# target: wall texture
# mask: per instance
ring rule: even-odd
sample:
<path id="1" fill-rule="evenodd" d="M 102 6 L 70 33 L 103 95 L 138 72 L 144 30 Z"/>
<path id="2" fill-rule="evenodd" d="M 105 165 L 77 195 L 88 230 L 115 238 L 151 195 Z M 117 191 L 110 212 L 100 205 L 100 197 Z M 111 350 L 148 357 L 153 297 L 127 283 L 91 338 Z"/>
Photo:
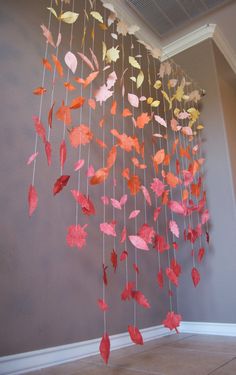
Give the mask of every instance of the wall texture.
<path id="1" fill-rule="evenodd" d="M 0 51 L 1 121 L 0 132 L 1 178 L 0 193 L 1 197 L 0 250 L 0 356 L 28 351 L 100 337 L 103 332 L 103 315 L 97 307 L 97 300 L 102 294 L 102 237 L 98 229 L 102 208 L 100 201 L 103 187 L 90 193 L 98 212 L 96 218 L 90 218 L 88 246 L 82 251 L 68 248 L 65 241 L 67 227 L 75 223 L 75 203 L 68 190 L 76 188 L 77 180 L 75 173 L 71 178 L 68 188 L 55 197 L 52 196 L 52 186 L 60 174 L 59 161 L 59 146 L 62 135 L 62 124 L 55 120 L 52 134 L 54 146 L 52 168 L 47 167 L 42 145 L 38 146 L 40 157 L 37 162 L 36 184 L 39 195 L 39 207 L 30 220 L 27 211 L 27 190 L 31 182 L 32 168 L 26 166 L 26 162 L 33 149 L 35 135 L 33 129 L 32 114 L 38 115 L 39 99 L 32 95 L 32 90 L 41 84 L 41 62 L 45 45 L 40 25 L 48 20 L 47 1 L 13 0 L 8 2 L 1 2 L 0 39 Z M 140 255 L 141 273 L 139 280 L 140 288 L 150 301 L 153 308 L 148 310 L 138 309 L 138 324 L 140 328 L 160 324 L 165 316 L 169 306 L 167 285 L 161 293 L 155 286 L 157 267 L 157 257 L 154 251 L 152 256 Z M 113 334 L 126 331 L 128 326 L 133 320 L 133 303 L 120 302 L 120 294 L 125 284 L 124 264 L 122 263 L 114 276 L 110 264 L 108 272 L 110 281 L 107 293 L 107 301 L 110 307 L 108 315 L 108 333 Z M 91 160 L 95 168 L 101 167 L 102 150 L 97 146 L 92 146 Z M 69 149 L 65 173 L 69 172 L 69 165 L 73 165 L 78 158 L 78 153 Z M 102 130 L 98 125 L 100 118 L 92 116 L 92 125 L 97 137 L 102 139 Z M 134 250 L 130 248 L 129 268 L 131 273 L 130 280 L 134 279 L 132 264 L 134 260 Z M 75 52 L 81 48 L 78 41 L 82 34 L 82 25 L 78 24 Z M 107 264 L 114 241 L 106 240 Z M 63 25 L 62 32 L 68 47 L 68 25 Z M 119 232 L 122 228 L 122 214 L 117 217 Z M 122 194 L 122 185 L 119 184 L 116 193 L 119 198 Z M 131 199 L 127 207 L 127 213 L 134 209 Z M 84 191 L 86 180 L 82 174 L 81 183 Z M 111 185 L 109 181 L 107 195 L 111 196 Z M 84 217 L 79 218 L 81 225 L 86 222 Z M 118 253 L 124 249 L 117 244 Z M 112 218 L 110 210 L 107 215 L 108 220 Z M 83 148 L 81 157 L 87 157 Z M 130 232 L 134 230 L 133 224 L 130 223 Z M 121 171 L 121 162 L 116 173 Z M 146 176 L 149 185 L 151 176 Z M 151 144 L 146 150 L 152 150 Z M 59 94 L 64 98 L 64 91 Z M 46 123 L 46 115 L 42 120 Z M 53 25 L 54 36 L 56 31 Z M 166 260 L 164 255 L 163 266 Z"/>
<path id="2" fill-rule="evenodd" d="M 176 56 L 175 61 L 181 65 L 207 92 L 204 102 L 202 114 L 202 120 L 205 125 L 203 144 L 203 148 L 206 155 L 206 185 L 209 209 L 211 214 L 211 240 L 207 258 L 200 269 L 202 280 L 196 290 L 193 289 L 185 273 L 182 278 L 180 287 L 178 291 L 178 300 L 179 310 L 186 321 L 198 321 L 232 323 L 236 323 L 236 314 L 235 285 L 236 281 L 235 266 L 236 233 L 235 200 L 235 141 L 236 137 L 235 122 L 235 106 L 236 92 L 235 77 L 223 57 L 210 40 L 194 47 Z M 184 250 L 179 255 L 190 275 L 191 263 Z"/>

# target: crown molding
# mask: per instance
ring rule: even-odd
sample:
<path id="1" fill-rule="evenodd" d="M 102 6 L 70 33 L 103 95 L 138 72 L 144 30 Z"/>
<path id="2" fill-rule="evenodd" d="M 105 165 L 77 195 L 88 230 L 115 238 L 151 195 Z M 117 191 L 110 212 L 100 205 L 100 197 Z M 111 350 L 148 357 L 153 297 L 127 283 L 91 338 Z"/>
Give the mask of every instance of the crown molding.
<path id="1" fill-rule="evenodd" d="M 236 53 L 229 43 L 227 39 L 222 32 L 218 26 L 219 25 L 216 25 L 213 37 L 213 39 L 215 43 L 227 61 L 234 73 L 236 74 Z"/>

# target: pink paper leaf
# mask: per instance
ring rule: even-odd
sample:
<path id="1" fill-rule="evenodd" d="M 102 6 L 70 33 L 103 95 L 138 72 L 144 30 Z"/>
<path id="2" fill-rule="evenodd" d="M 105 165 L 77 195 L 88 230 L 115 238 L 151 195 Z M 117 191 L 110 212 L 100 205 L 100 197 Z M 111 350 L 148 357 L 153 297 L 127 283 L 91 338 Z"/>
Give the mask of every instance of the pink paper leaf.
<path id="1" fill-rule="evenodd" d="M 129 239 L 132 244 L 138 249 L 144 250 L 148 251 L 149 249 L 145 240 L 144 240 L 139 236 L 135 235 L 131 235 L 130 237 L 129 235 Z"/>
<path id="2" fill-rule="evenodd" d="M 179 229 L 177 224 L 174 220 L 170 220 L 169 224 L 169 228 L 172 233 L 178 238 L 179 238 Z"/>
<path id="3" fill-rule="evenodd" d="M 100 228 L 101 232 L 102 232 L 107 235 L 110 236 L 116 237 L 115 224 L 114 222 L 108 223 L 105 222 L 100 224 Z"/>
<path id="4" fill-rule="evenodd" d="M 136 108 L 140 107 L 139 106 L 139 99 L 135 94 L 129 93 L 128 94 L 128 100 L 131 105 Z"/>
<path id="5" fill-rule="evenodd" d="M 81 58 L 93 72 L 95 70 L 93 65 L 91 61 L 89 60 L 87 56 L 86 56 L 82 53 L 78 52 L 78 54 Z"/>
<path id="6" fill-rule="evenodd" d="M 27 165 L 29 165 L 35 160 L 38 155 L 38 152 L 37 152 L 35 153 L 34 153 L 29 157 L 27 161 Z"/>
<path id="7" fill-rule="evenodd" d="M 167 128 L 167 126 L 166 122 L 163 118 L 158 115 L 155 115 L 154 117 L 155 119 L 158 123 L 166 128 Z"/>
<path id="8" fill-rule="evenodd" d="M 129 218 L 130 219 L 132 219 L 138 216 L 140 212 L 140 210 L 134 210 L 130 213 Z"/>
<path id="9" fill-rule="evenodd" d="M 81 159 L 77 161 L 74 165 L 74 171 L 77 171 L 83 167 L 85 162 L 84 159 Z"/>
<path id="10" fill-rule="evenodd" d="M 149 205 L 150 207 L 151 205 L 151 200 L 150 195 L 146 187 L 145 186 L 141 186 L 141 189 L 143 193 L 144 197 Z"/>
<path id="11" fill-rule="evenodd" d="M 77 59 L 75 55 L 70 51 L 68 51 L 65 56 L 65 62 L 68 67 L 72 72 L 74 75 L 77 68 Z"/>

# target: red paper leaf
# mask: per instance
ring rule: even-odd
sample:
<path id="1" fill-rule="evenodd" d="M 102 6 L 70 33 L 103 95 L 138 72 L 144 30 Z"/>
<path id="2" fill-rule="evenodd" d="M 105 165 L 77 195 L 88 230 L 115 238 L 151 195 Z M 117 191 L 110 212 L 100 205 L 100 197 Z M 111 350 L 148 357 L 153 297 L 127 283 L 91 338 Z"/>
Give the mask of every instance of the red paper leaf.
<path id="1" fill-rule="evenodd" d="M 71 125 L 72 120 L 71 117 L 71 111 L 69 106 L 65 106 L 63 100 L 61 107 L 60 106 L 56 113 L 56 118 L 60 121 L 61 121 L 67 126 Z"/>
<path id="2" fill-rule="evenodd" d="M 117 105 L 117 103 L 115 99 L 112 103 L 111 110 L 110 111 L 111 115 L 114 115 L 112 116 L 116 115 Z"/>
<path id="3" fill-rule="evenodd" d="M 161 180 L 157 178 L 154 178 L 153 181 L 153 183 L 151 183 L 151 188 L 153 191 L 157 196 L 158 197 L 160 197 L 163 193 L 165 189 L 165 186 Z"/>
<path id="4" fill-rule="evenodd" d="M 141 334 L 139 330 L 136 326 L 129 325 L 128 327 L 128 331 L 131 339 L 134 343 L 139 345 L 143 345 L 143 339 Z"/>
<path id="5" fill-rule="evenodd" d="M 48 114 L 48 124 L 50 127 L 51 128 L 52 128 L 52 124 L 53 112 L 54 107 L 55 103 L 55 101 L 52 105 L 52 106 L 49 111 Z"/>
<path id="6" fill-rule="evenodd" d="M 102 338 L 100 344 L 99 348 L 101 356 L 106 364 L 108 363 L 108 361 L 110 353 L 110 341 L 109 337 L 107 333 L 105 333 Z"/>
<path id="7" fill-rule="evenodd" d="M 132 116 L 132 112 L 127 108 L 124 108 L 123 113 L 122 111 L 122 116 L 125 117 L 127 117 Z"/>
<path id="8" fill-rule="evenodd" d="M 27 161 L 27 165 L 29 165 L 35 160 L 38 155 L 38 152 L 37 152 L 35 153 L 34 153 L 29 157 Z"/>
<path id="9" fill-rule="evenodd" d="M 203 258 L 205 254 L 205 250 L 203 247 L 199 249 L 198 253 L 198 257 L 197 258 L 199 263 L 201 263 Z"/>
<path id="10" fill-rule="evenodd" d="M 132 219 L 138 216 L 140 212 L 140 210 L 134 210 L 130 213 L 129 218 L 130 219 Z"/>
<path id="11" fill-rule="evenodd" d="M 89 100 L 88 98 L 88 104 L 94 111 L 96 108 L 96 101 L 94 99 L 90 98 Z"/>
<path id="12" fill-rule="evenodd" d="M 180 203 L 176 201 L 172 201 L 174 200 L 170 201 L 169 202 L 168 207 L 170 208 L 172 212 L 183 215 L 186 215 L 186 211 L 184 206 Z"/>
<path id="13" fill-rule="evenodd" d="M 136 126 L 139 128 L 144 128 L 144 126 L 148 124 L 150 120 L 150 116 L 149 118 L 147 111 L 146 113 L 140 113 L 142 114 L 138 116 L 136 120 Z"/>
<path id="14" fill-rule="evenodd" d="M 170 246 L 169 245 L 166 241 L 164 237 L 159 235 L 160 234 L 156 234 L 155 236 L 154 243 L 153 247 L 158 251 L 161 253 L 162 253 L 167 250 L 169 250 Z"/>
<path id="15" fill-rule="evenodd" d="M 132 235 L 128 237 L 130 238 L 129 239 L 132 244 L 138 249 L 144 250 L 148 251 L 149 249 L 145 240 L 143 240 L 140 236 Z"/>
<path id="16" fill-rule="evenodd" d="M 139 229 L 138 231 L 138 235 L 148 244 L 151 244 L 155 235 L 155 231 L 154 231 L 153 227 L 152 227 L 147 224 L 143 224 Z"/>
<path id="17" fill-rule="evenodd" d="M 128 256 L 128 252 L 126 250 L 122 251 L 122 252 L 120 256 L 120 261 L 122 261 L 126 260 Z"/>
<path id="18" fill-rule="evenodd" d="M 108 285 L 107 270 L 108 267 L 103 264 L 103 282 L 106 287 Z"/>
<path id="19" fill-rule="evenodd" d="M 113 265 L 114 272 L 116 272 L 117 266 L 117 254 L 115 250 L 113 249 L 111 253 L 110 260 L 111 258 L 112 267 Z"/>
<path id="20" fill-rule="evenodd" d="M 82 209 L 82 212 L 86 215 L 94 215 L 95 213 L 95 209 L 93 204 L 89 197 L 87 197 L 83 194 L 77 190 L 71 190 L 71 192 L 76 201 L 78 202 Z"/>
<path id="21" fill-rule="evenodd" d="M 136 263 L 133 263 L 133 267 L 134 271 L 138 274 L 139 273 L 139 269 Z"/>
<path id="22" fill-rule="evenodd" d="M 83 106 L 84 102 L 85 102 L 85 98 L 80 96 L 75 98 L 74 98 L 71 103 L 70 108 L 71 109 L 78 109 Z"/>
<path id="23" fill-rule="evenodd" d="M 77 161 L 74 165 L 74 171 L 78 171 L 79 170 L 83 167 L 85 162 L 84 159 L 81 159 Z"/>
<path id="24" fill-rule="evenodd" d="M 127 235 L 127 231 L 126 227 L 124 227 L 121 234 L 121 238 L 120 243 L 121 243 L 125 242 Z"/>
<path id="25" fill-rule="evenodd" d="M 51 146 L 50 142 L 46 141 L 45 144 L 45 151 L 47 159 L 48 166 L 52 165 L 51 164 Z"/>
<path id="26" fill-rule="evenodd" d="M 141 291 L 132 291 L 132 298 L 136 300 L 136 302 L 145 308 L 149 308 L 151 307 L 147 299 Z"/>
<path id="27" fill-rule="evenodd" d="M 63 68 L 60 62 L 56 56 L 52 54 L 52 58 L 57 70 L 59 76 L 62 77 L 63 77 Z"/>
<path id="28" fill-rule="evenodd" d="M 178 278 L 173 270 L 174 269 L 172 269 L 168 267 L 166 269 L 166 274 L 169 280 L 177 287 L 178 285 Z"/>
<path id="29" fill-rule="evenodd" d="M 171 330 L 175 329 L 178 334 L 178 330 L 177 327 L 179 327 L 181 319 L 182 319 L 181 315 L 177 314 L 176 314 L 173 312 L 168 312 L 165 320 L 163 321 L 163 325 Z"/>
<path id="30" fill-rule="evenodd" d="M 197 287 L 198 283 L 199 285 L 200 279 L 200 274 L 198 270 L 194 267 L 193 266 L 191 274 L 194 286 Z"/>
<path id="31" fill-rule="evenodd" d="M 97 170 L 90 180 L 90 184 L 93 185 L 99 184 L 103 182 L 108 178 L 109 172 L 108 168 L 99 168 L 101 169 Z"/>
<path id="32" fill-rule="evenodd" d="M 28 212 L 29 212 L 29 216 L 33 216 L 32 215 L 36 209 L 38 204 L 38 195 L 36 190 L 34 186 L 32 185 L 30 185 L 28 192 L 28 203 L 29 207 Z"/>
<path id="33" fill-rule="evenodd" d="M 177 277 L 179 277 L 179 274 L 180 276 L 182 270 L 181 269 L 181 265 L 174 259 L 171 260 L 171 264 L 170 266 L 172 270 L 173 270 Z"/>
<path id="34" fill-rule="evenodd" d="M 161 211 L 161 207 L 157 207 L 156 209 L 155 207 L 154 214 L 154 221 L 158 221 L 157 220 L 159 216 Z"/>
<path id="35" fill-rule="evenodd" d="M 78 126 L 73 128 L 70 132 L 69 134 L 69 138 L 72 146 L 76 148 L 80 145 L 85 145 L 89 143 L 90 143 L 93 138 L 93 134 L 90 130 L 88 126 L 82 124 Z"/>
<path id="36" fill-rule="evenodd" d="M 68 175 L 63 175 L 59 177 L 55 183 L 53 189 L 53 194 L 55 195 L 61 191 L 67 184 L 69 180 L 70 176 Z"/>
<path id="37" fill-rule="evenodd" d="M 64 140 L 61 142 L 60 149 L 60 164 L 63 169 L 66 160 L 67 152 L 66 144 Z"/>
<path id="38" fill-rule="evenodd" d="M 86 244 L 87 233 L 84 229 L 86 228 L 87 224 L 82 227 L 79 225 L 73 225 L 68 228 L 67 236 L 66 238 L 67 244 L 71 247 L 76 247 L 80 249 L 81 248 Z"/>
<path id="39" fill-rule="evenodd" d="M 151 205 L 151 200 L 150 195 L 146 187 L 145 186 L 141 186 L 141 189 L 143 193 L 144 197 L 146 201 L 149 205 L 150 207 Z"/>
<path id="40" fill-rule="evenodd" d="M 128 282 L 123 290 L 121 294 L 121 300 L 130 300 L 130 299 L 132 296 L 132 292 L 134 288 L 134 282 Z"/>
<path id="41" fill-rule="evenodd" d="M 139 177 L 135 175 L 134 175 L 130 177 L 130 180 L 129 178 L 127 185 L 128 183 L 128 187 L 130 190 L 130 194 L 132 195 L 136 195 L 139 191 L 141 187 L 141 185 Z"/>
<path id="42" fill-rule="evenodd" d="M 105 222 L 100 224 L 100 228 L 101 232 L 102 232 L 107 235 L 110 236 L 116 237 L 115 224 L 114 222 L 108 223 Z"/>
<path id="43" fill-rule="evenodd" d="M 46 141 L 46 132 L 44 127 L 40 121 L 40 120 L 37 116 L 33 116 L 34 123 L 36 132 L 41 139 L 42 139 L 43 143 L 47 142 Z"/>
<path id="44" fill-rule="evenodd" d="M 114 164 L 116 160 L 117 154 L 117 147 L 115 146 L 113 146 L 109 152 L 108 154 L 107 161 L 107 168 L 110 169 Z"/>
<path id="45" fill-rule="evenodd" d="M 41 87 L 38 87 L 34 89 L 33 92 L 34 95 L 41 95 L 45 94 L 47 90 L 45 88 Z"/>
<path id="46" fill-rule="evenodd" d="M 169 224 L 169 228 L 172 233 L 178 238 L 179 238 L 179 228 L 177 224 L 174 220 L 170 220 Z"/>
<path id="47" fill-rule="evenodd" d="M 99 307 L 102 311 L 107 311 L 108 310 L 108 306 L 106 302 L 104 300 L 100 299 L 99 298 L 97 302 Z"/>
<path id="48" fill-rule="evenodd" d="M 161 269 L 157 274 L 157 282 L 160 288 L 163 288 L 164 284 L 163 270 Z"/>

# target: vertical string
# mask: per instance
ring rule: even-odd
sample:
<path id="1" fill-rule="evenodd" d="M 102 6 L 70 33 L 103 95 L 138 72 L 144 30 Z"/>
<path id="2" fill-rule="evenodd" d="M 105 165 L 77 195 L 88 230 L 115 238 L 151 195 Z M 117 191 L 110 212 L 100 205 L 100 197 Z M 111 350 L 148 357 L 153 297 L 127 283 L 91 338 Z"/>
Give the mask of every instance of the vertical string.
<path id="1" fill-rule="evenodd" d="M 69 51 L 73 50 L 72 49 L 73 33 L 73 28 L 74 24 L 72 22 L 71 27 L 70 34 Z M 66 126 L 65 121 L 66 123 L 66 115 L 64 115 L 63 130 L 63 135 L 62 139 L 63 141 L 65 140 Z M 69 92 L 68 87 L 66 87 L 65 92 L 65 106 L 67 106 L 68 102 L 68 98 Z M 70 70 L 68 66 L 67 71 L 67 77 L 66 82 L 69 82 L 70 74 Z M 61 162 L 60 172 L 62 176 L 63 173 L 63 164 Z M 74 12 L 74 0 L 72 0 L 72 12 Z M 51 105 L 52 105 L 53 99 L 52 97 Z M 63 2 L 62 0 L 61 5 Z"/>
<path id="2" fill-rule="evenodd" d="M 85 0 L 84 6 L 83 25 L 83 30 L 85 30 L 86 26 L 86 17 L 87 1 Z M 81 169 L 78 170 L 77 179 L 77 190 L 80 191 L 81 177 Z M 77 201 L 76 200 L 76 204 L 75 208 L 76 208 L 75 212 L 75 216 L 76 226 L 78 225 L 79 205 Z M 83 110 L 83 106 L 81 106 L 79 114 L 79 122 L 81 125 L 82 120 Z M 81 78 L 83 78 L 84 74 L 84 61 L 82 58 L 81 67 Z M 82 147 L 81 143 L 79 146 L 79 160 L 81 159 Z M 83 94 L 83 86 L 81 83 L 80 92 L 80 96 L 84 95 Z M 83 55 L 85 51 L 85 39 L 83 45 L 82 50 Z M 80 141 L 81 139 L 81 133 L 80 135 Z"/>
<path id="3" fill-rule="evenodd" d="M 93 17 L 92 28 L 92 35 L 93 33 L 92 42 L 92 49 L 94 52 L 95 38 L 95 20 Z M 88 147 L 87 166 L 87 170 L 89 169 L 91 152 L 91 145 L 89 142 Z M 92 109 L 90 105 L 89 107 L 89 130 L 91 129 L 92 111 Z M 86 186 L 86 194 L 88 198 L 89 190 L 89 177 L 87 177 Z M 89 96 L 90 99 L 92 97 L 93 87 L 93 80 L 90 85 Z M 96 0 L 94 2 L 94 8 L 96 8 Z"/>
<path id="4" fill-rule="evenodd" d="M 122 37 L 122 42 L 121 46 L 122 50 L 122 76 L 124 73 L 124 64 L 125 58 L 124 41 L 124 37 L 122 34 L 121 39 Z M 125 263 L 125 271 L 126 285 L 128 282 L 128 260 L 126 256 Z M 124 170 L 126 166 L 125 153 L 125 151 L 123 147 L 122 154 L 122 170 Z M 124 205 L 123 217 L 124 223 L 124 227 L 126 230 L 126 205 Z M 125 129 L 125 119 L 123 115 L 122 116 L 122 131 L 124 135 Z M 124 196 L 126 194 L 126 190 L 125 179 L 123 176 L 123 194 Z M 122 111 L 124 111 L 125 106 L 124 95 L 122 91 Z M 126 251 L 128 250 L 127 245 L 127 236 L 125 236 L 125 240 L 124 242 Z M 125 88 L 125 83 L 124 78 L 123 76 L 123 80 L 122 84 Z M 123 88 L 124 87 L 120 88 L 123 89 Z"/>
<path id="5" fill-rule="evenodd" d="M 36 163 L 37 158 L 35 158 L 33 162 L 32 182 L 32 186 L 34 186 L 35 181 Z M 41 119 L 42 111 L 43 99 L 44 95 L 43 94 L 39 96 L 41 97 L 40 98 L 39 111 L 38 116 L 40 122 Z M 44 64 L 43 65 L 43 69 L 42 76 L 41 87 L 44 87 L 45 82 L 45 78 L 46 68 Z M 38 143 L 38 135 L 36 132 L 35 137 L 34 153 L 38 152 L 37 151 Z M 45 48 L 44 59 L 47 59 L 48 53 L 48 41 L 46 41 Z M 51 25 L 51 21 L 52 13 L 50 12 L 49 11 L 48 27 L 47 27 L 50 32 Z M 50 7 L 52 7 L 52 1 L 54 0 L 51 0 L 50 3 Z"/>
<path id="6" fill-rule="evenodd" d="M 149 97 L 152 97 L 151 88 L 150 66 L 150 60 L 148 52 L 147 54 L 147 58 L 148 76 L 148 81 L 149 93 Z M 158 251 L 157 250 L 158 268 L 159 273 L 161 270 L 161 261 L 160 252 Z M 154 129 L 154 125 L 153 116 L 151 122 L 152 130 L 152 134 L 156 133 L 155 132 Z M 155 60 L 153 57 L 154 75 L 156 78 L 156 69 Z M 158 234 L 159 232 L 159 221 L 157 218 L 156 223 L 156 230 Z M 152 142 L 152 151 L 153 157 L 155 154 L 155 148 L 153 140 Z M 156 194 L 155 195 L 155 208 L 157 209 L 158 206 L 158 202 Z M 155 94 L 156 100 L 158 97 L 158 93 L 156 89 L 155 90 Z M 156 170 L 154 167 L 154 176 L 156 179 L 157 175 Z M 151 113 L 151 108 L 150 111 Z"/>
<path id="7" fill-rule="evenodd" d="M 137 316 L 137 304 L 135 300 L 133 301 L 134 313 L 134 326 L 136 326 Z M 131 34 L 130 39 L 131 47 L 130 49 L 131 53 L 132 58 L 133 56 L 133 51 L 134 47 L 133 42 L 133 37 Z M 135 287 L 137 291 L 138 289 L 138 276 L 136 271 L 135 273 Z M 135 257 L 134 255 L 135 261 L 135 263 L 138 267 L 138 258 L 137 249 L 135 246 Z M 137 202 L 136 193 L 134 196 L 134 210 L 138 209 L 137 208 Z M 135 234 L 137 234 L 137 218 L 136 216 L 134 220 L 135 222 L 134 226 L 135 228 Z M 135 176 L 135 172 L 136 170 L 135 165 L 133 165 L 133 173 Z M 134 73 L 134 71 L 133 66 L 131 66 L 131 67 L 132 77 Z M 132 115 L 134 119 L 134 108 L 132 105 Z M 133 80 L 132 81 L 132 94 L 134 93 Z M 135 135 L 134 126 L 133 124 L 133 136 Z M 133 156 L 135 156 L 135 152 L 133 149 Z"/>
<path id="8" fill-rule="evenodd" d="M 103 265 L 105 265 L 105 235 L 103 231 L 102 236 L 102 251 Z M 104 334 L 105 334 L 107 330 L 106 311 L 103 311 L 104 325 Z M 107 205 L 103 204 L 103 222 L 107 221 L 106 220 L 106 206 Z M 105 142 L 105 125 L 103 125 L 102 130 L 102 138 L 104 144 Z M 103 167 L 104 168 L 105 166 L 105 150 L 103 147 L 102 151 Z M 106 194 L 106 182 L 104 179 L 103 186 L 103 195 L 105 198 Z M 102 114 L 104 118 L 105 112 L 105 102 L 103 102 L 102 107 Z M 104 29 L 103 34 L 103 39 L 104 45 L 106 42 L 106 34 Z M 103 281 L 103 299 L 105 302 L 105 286 Z M 104 68 L 103 70 L 103 82 L 105 82 L 105 73 Z M 106 14 L 106 10 L 104 7 L 104 19 L 105 21 Z M 103 69 L 105 66 L 105 61 L 104 59 L 104 63 Z"/>
<path id="9" fill-rule="evenodd" d="M 167 241 L 169 244 L 169 238 L 168 223 L 167 208 L 166 203 L 164 208 L 165 222 L 165 231 Z M 172 294 L 172 286 L 170 281 L 168 277 L 169 296 L 170 311 L 172 312 L 173 311 Z M 167 250 L 168 266 L 170 269 L 170 255 L 169 250 Z M 167 121 L 166 114 L 165 100 L 163 98 L 164 109 L 164 113 L 165 121 Z M 161 150 L 162 148 L 162 138 L 159 138 L 159 146 Z M 157 107 L 157 113 L 159 116 L 159 107 Z M 160 134 L 160 126 L 158 123 L 158 129 Z M 162 181 L 164 184 L 164 179 L 162 175 Z M 155 62 L 155 72 L 156 70 L 156 60 Z"/>
<path id="10" fill-rule="evenodd" d="M 116 197 L 116 163 L 114 163 L 113 168 L 113 186 L 112 190 L 113 194 L 113 199 L 117 198 Z M 112 117 L 112 127 L 114 130 L 115 124 L 115 114 L 113 114 Z M 115 220 L 115 208 L 116 207 L 112 206 L 112 216 L 114 222 Z M 116 238 L 114 235 L 113 240 L 113 245 L 114 251 L 116 248 Z M 113 147 L 115 143 L 114 136 L 112 133 L 112 145 Z M 115 91 L 114 89 L 112 99 L 113 97 L 113 102 L 115 99 Z M 114 61 L 112 61 L 112 71 L 114 71 Z M 113 34 L 115 31 L 115 25 L 113 21 Z M 112 47 L 114 47 L 114 38 L 112 38 Z"/>

